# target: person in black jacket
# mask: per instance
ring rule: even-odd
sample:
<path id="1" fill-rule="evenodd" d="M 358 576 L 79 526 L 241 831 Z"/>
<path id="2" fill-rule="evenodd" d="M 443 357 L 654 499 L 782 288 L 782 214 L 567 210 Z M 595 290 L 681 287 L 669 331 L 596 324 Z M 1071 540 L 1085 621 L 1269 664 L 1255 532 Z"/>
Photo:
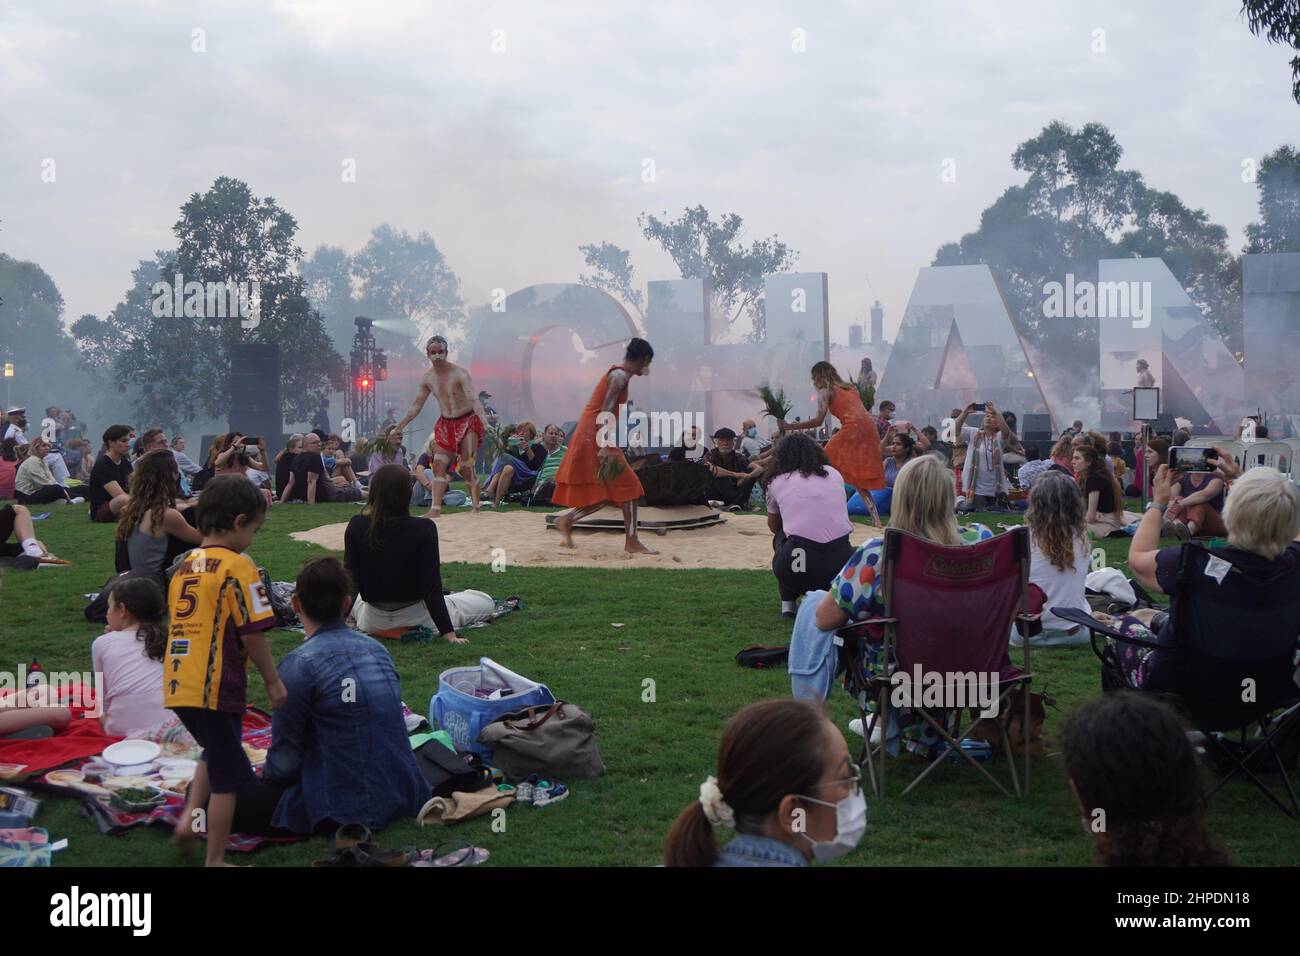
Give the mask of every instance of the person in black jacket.
<path id="1" fill-rule="evenodd" d="M 468 643 L 454 629 L 443 596 L 436 523 L 409 514 L 410 475 L 402 465 L 390 464 L 380 468 L 370 477 L 368 502 L 364 512 L 351 518 L 345 532 L 344 563 L 358 595 L 353 606 L 357 629 L 369 634 L 423 626 L 434 628 L 449 643 Z"/>

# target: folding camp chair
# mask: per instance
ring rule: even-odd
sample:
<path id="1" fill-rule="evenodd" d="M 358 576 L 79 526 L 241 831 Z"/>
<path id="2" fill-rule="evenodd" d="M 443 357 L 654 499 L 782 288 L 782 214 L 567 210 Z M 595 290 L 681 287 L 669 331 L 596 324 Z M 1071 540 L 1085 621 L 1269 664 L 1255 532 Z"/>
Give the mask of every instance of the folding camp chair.
<path id="1" fill-rule="evenodd" d="M 873 793 L 884 796 L 884 748 L 892 693 L 898 682 L 919 672 L 928 680 L 942 681 L 945 707 L 912 707 L 941 737 L 951 752 L 958 753 L 1008 797 L 1009 790 L 960 744 L 987 721 L 997 727 L 1009 764 L 1012 785 L 1017 795 L 1028 791 L 1030 738 L 1029 641 L 1024 642 L 1024 669 L 1011 668 L 1006 657 L 1012 622 L 1025 638 L 1041 632 L 1039 615 L 1028 612 L 1030 555 L 1028 529 L 1021 527 L 971 546 L 942 546 L 892 528 L 885 531 L 881 593 L 885 616 L 857 622 L 839 630 L 835 637 L 845 674 L 845 686 L 855 698 L 862 716 L 864 743 L 861 763 L 866 767 Z M 1013 691 L 1023 689 L 1024 787 L 1022 791 L 1005 725 L 995 717 L 978 717 L 978 706 L 955 706 L 959 689 L 971 690 L 972 678 L 996 683 L 999 714 L 1004 710 Z M 867 646 L 873 635 L 883 635 L 882 660 L 888 662 L 882 674 L 869 672 Z M 970 709 L 975 719 L 958 738 L 943 719 L 952 714 L 959 730 L 961 710 Z M 905 795 L 943 761 L 937 758 L 905 788 Z M 871 744 L 872 730 L 880 723 L 881 744 Z M 874 713 L 867 709 L 872 699 L 879 705 Z"/>
<path id="2" fill-rule="evenodd" d="M 1099 635 L 1139 646 L 1157 647 L 1177 655 L 1178 665 L 1171 673 L 1170 684 L 1144 689 L 1171 696 L 1194 728 L 1206 735 L 1232 733 L 1240 738 L 1235 748 L 1220 748 L 1233 766 L 1209 791 L 1210 797 L 1238 772 L 1243 773 L 1289 816 L 1300 817 L 1300 802 L 1277 750 L 1277 742 L 1290 731 L 1300 732 L 1300 688 L 1296 683 L 1296 653 L 1300 637 L 1300 565 L 1267 577 L 1245 571 L 1223 552 L 1190 541 L 1181 546 L 1177 588 L 1171 610 L 1172 643 L 1166 646 L 1123 634 L 1077 609 L 1053 608 L 1052 613 L 1090 628 L 1093 648 L 1106 666 Z M 1253 772 L 1262 759 L 1271 758 L 1288 793 L 1290 808 Z M 1103 669 L 1103 690 L 1117 689 L 1123 680 L 1107 673 L 1108 665 Z M 1257 724 L 1262 736 L 1248 742 L 1247 735 Z"/>

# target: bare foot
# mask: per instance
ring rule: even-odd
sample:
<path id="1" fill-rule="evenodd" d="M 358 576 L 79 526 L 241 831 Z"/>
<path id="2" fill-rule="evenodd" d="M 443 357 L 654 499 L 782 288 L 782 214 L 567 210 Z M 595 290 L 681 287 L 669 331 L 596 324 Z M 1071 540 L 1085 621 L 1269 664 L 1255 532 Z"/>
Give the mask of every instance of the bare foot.
<path id="1" fill-rule="evenodd" d="M 422 516 L 423 517 L 432 520 L 436 520 L 440 515 L 440 509 L 431 509 Z"/>
<path id="2" fill-rule="evenodd" d="M 464 644 L 468 643 L 467 639 L 460 637 L 453 633 L 444 636 L 444 638 L 448 643 L 455 644 Z"/>
<path id="3" fill-rule="evenodd" d="M 556 518 L 554 525 L 561 535 L 561 547 L 570 548 L 574 547 L 572 536 L 573 518 L 569 515 L 565 514 Z"/>
<path id="4" fill-rule="evenodd" d="M 189 826 L 183 826 L 179 825 L 174 829 L 170 841 L 172 846 L 178 850 L 185 853 L 191 852 L 197 845 L 198 841 L 196 836 Z"/>
<path id="5" fill-rule="evenodd" d="M 642 543 L 639 538 L 626 539 L 625 546 L 625 552 L 636 554 L 656 555 L 660 552 L 649 548 Z"/>

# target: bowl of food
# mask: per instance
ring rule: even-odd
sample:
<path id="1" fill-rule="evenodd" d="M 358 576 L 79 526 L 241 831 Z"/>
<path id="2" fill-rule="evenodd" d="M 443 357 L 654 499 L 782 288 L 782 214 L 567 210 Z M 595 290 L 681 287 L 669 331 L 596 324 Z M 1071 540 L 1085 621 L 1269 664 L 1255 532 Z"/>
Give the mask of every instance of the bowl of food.
<path id="1" fill-rule="evenodd" d="M 116 768 L 112 765 L 102 760 L 91 760 L 82 765 L 81 772 L 85 775 L 85 779 L 91 781 L 97 781 L 107 776 L 111 776 L 116 772 Z"/>
<path id="2" fill-rule="evenodd" d="M 75 786 L 84 782 L 87 777 L 83 771 L 71 769 L 49 771 L 46 775 L 46 783 L 57 786 Z"/>
<path id="3" fill-rule="evenodd" d="M 154 785 L 145 787 L 130 787 L 114 790 L 110 802 L 116 809 L 130 813 L 146 813 L 165 803 L 168 796 Z"/>

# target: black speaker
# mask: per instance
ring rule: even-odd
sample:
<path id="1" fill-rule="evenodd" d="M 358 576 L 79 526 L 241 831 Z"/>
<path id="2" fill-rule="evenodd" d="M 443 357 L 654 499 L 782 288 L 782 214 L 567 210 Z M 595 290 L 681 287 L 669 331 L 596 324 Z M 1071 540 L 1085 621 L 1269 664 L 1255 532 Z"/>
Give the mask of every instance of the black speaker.
<path id="1" fill-rule="evenodd" d="M 237 344 L 230 348 L 230 404 L 229 427 L 246 435 L 268 438 L 268 444 L 283 432 L 279 390 L 280 362 L 278 346 L 262 344 Z"/>
<path id="2" fill-rule="evenodd" d="M 1023 418 L 1020 436 L 1023 440 L 1027 440 L 1039 442 L 1049 442 L 1053 439 L 1050 415 L 1039 413 L 1026 413 Z"/>

